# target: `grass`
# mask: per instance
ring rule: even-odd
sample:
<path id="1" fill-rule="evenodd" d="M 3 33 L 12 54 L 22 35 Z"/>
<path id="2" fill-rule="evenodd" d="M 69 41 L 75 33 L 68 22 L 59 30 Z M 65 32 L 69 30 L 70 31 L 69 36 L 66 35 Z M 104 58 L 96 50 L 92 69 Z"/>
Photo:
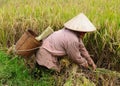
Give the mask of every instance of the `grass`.
<path id="1" fill-rule="evenodd" d="M 94 35 L 92 38 L 94 38 L 94 39 L 90 41 L 91 45 L 96 45 L 98 49 L 98 54 L 101 54 L 102 50 L 105 49 L 106 46 L 108 46 L 110 51 L 115 52 L 117 51 L 119 54 L 119 42 L 120 42 L 119 38 L 119 34 L 118 34 L 120 31 L 119 27 L 120 23 L 119 16 L 119 4 L 120 2 L 117 0 L 110 0 L 112 1 L 104 0 L 100 0 L 99 2 L 94 0 L 89 1 L 89 0 L 83 1 L 85 0 L 75 0 L 77 1 L 71 0 L 65 0 L 67 1 L 61 0 L 57 1 L 51 0 L 42 1 L 36 0 L 37 1 L 31 0 L 23 0 L 25 1 L 19 0 L 14 0 L 14 2 L 11 0 L 7 1 L 2 1 L 3 4 L 0 10 L 0 21 L 1 19 L 0 26 L 1 30 L 0 33 L 1 33 L 0 37 L 1 47 L 4 47 L 9 46 L 16 43 L 17 39 L 18 40 L 25 30 L 26 29 L 30 28 L 40 34 L 48 25 L 52 26 L 54 30 L 58 30 L 58 29 L 62 28 L 64 23 L 76 15 L 81 12 L 85 13 L 90 19 L 96 27 L 98 30 Z M 88 40 L 89 36 L 88 37 L 86 40 Z M 115 49 L 113 48 L 116 47 Z"/>
<path id="2" fill-rule="evenodd" d="M 120 73 L 116 72 L 117 71 L 112 71 L 100 68 L 96 68 L 98 69 L 96 71 L 92 71 L 84 69 L 78 68 L 78 66 L 74 64 L 68 63 L 70 65 L 66 65 L 64 69 L 62 69 L 61 73 L 54 72 L 54 73 L 50 70 L 42 69 L 44 68 L 39 69 L 39 70 L 35 68 L 32 72 L 25 66 L 23 59 L 17 56 L 11 56 L 6 54 L 5 52 L 1 51 L 0 52 L 0 85 L 3 86 L 7 86 L 5 85 L 12 86 L 74 86 L 72 85 L 79 86 L 99 86 L 100 83 L 101 85 L 102 86 L 109 86 L 110 84 L 114 84 L 112 85 L 117 86 L 116 83 L 120 84 L 119 83 Z M 66 58 L 66 60 L 64 62 L 68 60 Z"/>
<path id="3" fill-rule="evenodd" d="M 120 11 L 119 12 L 120 6 L 120 1 L 118 0 L 67 0 L 13 0 L 0 0 L 0 50 L 3 50 L 9 47 L 17 42 L 26 29 L 30 28 L 37 33 L 40 34 L 46 27 L 51 26 L 54 30 L 58 30 L 62 28 L 64 23 L 78 14 L 82 12 L 91 20 L 96 27 L 97 31 L 93 33 L 89 33 L 85 36 L 84 41 L 85 45 L 91 56 L 94 60 L 98 67 L 103 67 L 111 70 L 115 70 L 120 71 L 120 66 L 119 68 L 120 62 L 120 15 L 119 17 Z M 0 61 L 5 63 L 0 63 L 3 66 L 0 66 L 1 74 L 5 74 L 2 76 L 6 75 L 5 80 L 1 80 L 4 82 L 11 83 L 12 79 L 7 79 L 11 76 L 17 77 L 16 80 L 12 82 L 16 83 L 15 84 L 19 83 L 16 81 L 17 79 L 22 85 L 22 83 L 29 82 L 28 84 L 32 82 L 38 83 L 38 80 L 37 82 L 33 79 L 31 79 L 29 75 L 26 75 L 28 74 L 28 70 L 22 65 L 21 64 L 21 68 L 16 64 L 11 64 L 15 62 L 19 63 L 19 58 L 15 58 L 15 59 L 8 61 L 12 57 L 7 56 L 10 58 L 5 58 L 3 57 L 8 57 L 3 55 L 0 57 Z M 14 75 L 14 73 L 12 76 L 12 70 L 20 72 L 22 69 L 22 72 L 21 72 L 19 76 Z M 23 76 L 21 76 L 23 79 L 25 78 L 24 82 L 20 81 L 19 79 L 20 79 L 20 75 L 25 75 Z M 7 72 L 4 70 L 11 71 L 7 76 Z M 25 80 L 29 79 L 33 81 L 30 82 L 28 81 Z M 11 63 L 10 67 L 7 65 Z M 22 74 L 23 70 L 24 68 L 24 74 Z M 17 69 L 13 68 L 15 67 L 19 68 Z M 21 59 L 20 61 L 23 63 Z M 4 65 L 2 64 L 7 63 Z M 46 82 L 43 81 L 45 84 Z M 4 60 L 6 61 L 1 61 Z"/>
<path id="4" fill-rule="evenodd" d="M 63 24 L 67 21 L 81 12 L 85 13 L 88 17 L 93 23 L 96 27 L 98 31 L 89 35 L 86 37 L 85 42 L 86 46 L 90 44 L 93 47 L 87 47 L 90 49 L 95 49 L 94 51 L 98 51 L 93 55 L 98 54 L 96 57 L 98 59 L 103 52 L 103 50 L 107 49 L 108 51 L 114 53 L 112 54 L 116 54 L 120 55 L 120 42 L 119 37 L 120 37 L 119 33 L 120 31 L 119 27 L 120 25 L 119 14 L 120 14 L 119 10 L 120 6 L 119 5 L 120 1 L 118 0 L 110 0 L 112 1 L 104 0 L 97 1 L 93 0 L 89 1 L 90 0 L 75 0 L 77 1 L 71 0 L 58 0 L 60 1 L 49 0 L 43 1 L 45 0 L 38 1 L 40 0 L 33 1 L 35 0 L 23 0 L 25 1 L 19 0 L 14 0 L 14 2 L 11 0 L 7 1 L 2 1 L 3 4 L 0 9 L 0 22 L 0 47 L 2 47 L 0 48 L 12 46 L 11 45 L 16 43 L 16 42 L 24 32 L 26 29 L 30 28 L 34 30 L 35 32 L 40 34 L 46 27 L 50 25 L 54 30 L 58 30 L 63 27 Z M 94 48 L 94 44 L 96 47 Z"/>
<path id="5" fill-rule="evenodd" d="M 14 57 L 9 56 L 5 54 L 5 52 L 0 51 L 0 86 L 6 86 L 4 85 L 13 86 L 52 86 L 56 83 L 54 83 L 54 79 L 52 75 L 50 75 L 50 73 L 44 70 L 43 69 L 41 74 L 43 76 L 39 79 L 33 77 L 33 73 L 32 75 L 27 67 L 26 68 L 23 61 L 24 60 L 16 56 Z"/>

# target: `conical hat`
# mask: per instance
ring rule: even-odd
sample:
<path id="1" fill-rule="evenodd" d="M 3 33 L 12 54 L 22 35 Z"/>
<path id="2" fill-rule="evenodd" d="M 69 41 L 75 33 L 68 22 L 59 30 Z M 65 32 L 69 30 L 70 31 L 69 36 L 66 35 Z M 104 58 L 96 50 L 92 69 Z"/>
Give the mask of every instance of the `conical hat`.
<path id="1" fill-rule="evenodd" d="M 68 29 L 76 31 L 85 32 L 91 32 L 96 30 L 95 26 L 91 23 L 91 21 L 82 13 L 80 13 L 80 14 L 70 20 L 64 24 L 64 28 L 65 27 Z"/>

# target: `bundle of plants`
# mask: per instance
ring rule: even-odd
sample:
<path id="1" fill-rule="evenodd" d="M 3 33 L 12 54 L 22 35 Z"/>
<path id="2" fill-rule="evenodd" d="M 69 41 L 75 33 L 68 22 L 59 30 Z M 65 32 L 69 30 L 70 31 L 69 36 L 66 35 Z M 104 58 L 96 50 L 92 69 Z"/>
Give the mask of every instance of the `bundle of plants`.
<path id="1" fill-rule="evenodd" d="M 57 86 L 119 86 L 120 82 L 120 73 L 116 72 L 117 71 L 113 71 L 103 68 L 97 68 L 94 72 L 91 68 L 87 69 L 82 67 L 80 67 L 76 64 L 65 58 L 64 58 L 60 60 L 60 64 L 62 68 L 61 72 L 59 73 L 55 72 L 57 73 L 54 73 L 55 81 Z"/>

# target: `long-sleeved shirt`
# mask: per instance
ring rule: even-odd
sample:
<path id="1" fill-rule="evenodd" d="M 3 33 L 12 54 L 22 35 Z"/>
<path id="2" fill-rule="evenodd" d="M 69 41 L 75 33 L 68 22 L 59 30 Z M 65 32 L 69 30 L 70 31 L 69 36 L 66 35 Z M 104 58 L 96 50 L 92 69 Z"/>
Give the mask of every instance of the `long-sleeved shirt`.
<path id="1" fill-rule="evenodd" d="M 49 54 L 51 54 L 52 58 L 51 59 L 50 55 L 48 55 L 49 57 L 48 56 L 47 58 L 47 53 L 41 52 L 43 51 L 38 50 L 37 58 L 37 62 L 41 65 L 48 66 L 46 67 L 50 68 L 49 65 L 49 64 L 53 64 L 52 60 L 53 58 L 53 62 L 55 57 L 55 60 L 57 56 L 61 56 L 68 55 L 69 58 L 73 60 L 73 61 L 79 65 L 83 64 L 83 63 L 91 60 L 90 55 L 89 56 L 88 52 L 85 47 L 82 41 L 82 39 L 78 38 L 74 31 L 73 31 L 63 28 L 63 29 L 56 31 L 52 34 L 43 40 L 43 43 L 41 47 L 39 48 L 41 49 L 45 49 L 48 53 Z M 52 61 L 50 62 L 46 62 L 48 63 L 44 62 L 48 60 L 49 58 L 50 60 L 48 61 Z M 39 54 L 42 53 L 44 55 Z"/>

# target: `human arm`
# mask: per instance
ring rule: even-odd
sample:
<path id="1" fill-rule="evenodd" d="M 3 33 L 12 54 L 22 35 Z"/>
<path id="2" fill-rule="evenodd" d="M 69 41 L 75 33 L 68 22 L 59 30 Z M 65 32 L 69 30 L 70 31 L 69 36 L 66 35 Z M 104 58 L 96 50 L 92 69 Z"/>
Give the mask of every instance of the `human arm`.
<path id="1" fill-rule="evenodd" d="M 87 60 L 88 64 L 92 66 L 93 70 L 97 69 L 96 68 L 96 66 L 94 62 L 90 56 L 82 41 L 80 38 L 80 40 L 79 49 L 81 53 L 81 57 L 82 56 Z"/>
<path id="2" fill-rule="evenodd" d="M 71 59 L 80 66 L 82 66 L 86 68 L 88 68 L 88 64 L 85 58 L 82 57 L 81 54 L 79 50 L 79 42 L 74 42 L 72 41 L 68 43 L 67 46 L 66 51 L 68 55 L 70 58 Z"/>

